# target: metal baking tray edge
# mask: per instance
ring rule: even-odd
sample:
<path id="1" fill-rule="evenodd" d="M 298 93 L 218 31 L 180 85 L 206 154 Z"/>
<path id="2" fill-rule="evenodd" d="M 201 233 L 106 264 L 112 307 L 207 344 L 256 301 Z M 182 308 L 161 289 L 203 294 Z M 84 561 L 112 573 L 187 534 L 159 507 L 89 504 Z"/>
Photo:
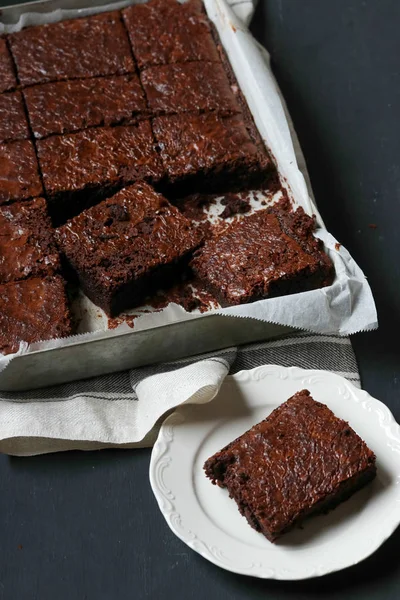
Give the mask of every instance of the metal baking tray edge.
<path id="1" fill-rule="evenodd" d="M 296 330 L 289 327 L 260 321 L 250 318 L 241 318 L 218 315 L 211 315 L 207 317 L 169 324 L 145 330 L 128 332 L 108 338 L 77 342 L 66 346 L 24 354 L 13 359 L 0 375 L 0 391 L 20 391 L 39 388 L 141 366 L 148 364 L 164 362 L 230 347 L 277 337 Z"/>

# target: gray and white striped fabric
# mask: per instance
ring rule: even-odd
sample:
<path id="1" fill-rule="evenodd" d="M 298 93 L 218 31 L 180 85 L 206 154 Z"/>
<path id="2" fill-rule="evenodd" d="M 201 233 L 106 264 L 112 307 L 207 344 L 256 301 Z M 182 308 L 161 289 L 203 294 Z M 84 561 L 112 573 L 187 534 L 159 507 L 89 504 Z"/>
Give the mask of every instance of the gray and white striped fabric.
<path id="1" fill-rule="evenodd" d="M 192 358 L 135 369 L 130 372 L 130 378 L 133 389 L 144 379 L 150 376 L 180 369 L 184 365 L 192 364 L 206 358 L 214 360 L 225 361 L 230 374 L 267 364 L 275 364 L 288 367 L 295 366 L 306 369 L 328 370 L 346 378 L 359 388 L 361 384 L 357 364 L 353 349 L 349 338 L 333 335 L 320 335 L 302 332 L 294 335 L 236 348 L 231 348 L 215 353 L 206 354 Z"/>
<path id="2" fill-rule="evenodd" d="M 150 366 L 30 392 L 12 393 L 0 393 L 0 452 L 16 455 L 29 455 L 75 449 L 89 450 L 111 447 L 130 448 L 151 446 L 155 441 L 159 427 L 164 419 L 175 407 L 184 402 L 208 402 L 216 395 L 226 375 L 265 364 L 271 364 L 332 371 L 346 378 L 359 388 L 360 380 L 353 350 L 349 339 L 332 335 L 318 335 L 301 332 L 291 336 L 203 355 L 159 365 Z"/>

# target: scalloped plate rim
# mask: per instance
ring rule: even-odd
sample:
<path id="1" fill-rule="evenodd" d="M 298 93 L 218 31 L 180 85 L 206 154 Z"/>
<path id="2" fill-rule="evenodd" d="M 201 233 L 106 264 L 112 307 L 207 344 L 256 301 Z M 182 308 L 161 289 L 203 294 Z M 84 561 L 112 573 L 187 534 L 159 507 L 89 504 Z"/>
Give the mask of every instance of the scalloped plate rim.
<path id="1" fill-rule="evenodd" d="M 183 533 L 168 518 L 163 505 L 166 499 L 160 490 L 154 474 L 155 469 L 161 458 L 168 450 L 168 446 L 174 441 L 168 428 L 173 428 L 176 424 L 184 422 L 192 410 L 201 406 L 205 408 L 211 404 L 207 403 L 202 405 L 188 404 L 178 406 L 175 410 L 163 423 L 152 451 L 149 472 L 150 484 L 161 512 L 172 532 L 189 547 L 215 565 L 233 573 L 265 579 L 284 580 L 291 581 L 308 579 L 318 577 L 342 570 L 358 564 L 373 554 L 394 532 L 400 524 L 400 509 L 398 519 L 392 519 L 389 526 L 372 547 L 364 553 L 360 552 L 355 561 L 342 564 L 329 564 L 326 569 L 321 567 L 308 573 L 295 573 L 286 568 L 279 574 L 271 567 L 269 572 L 260 564 L 261 571 L 249 572 L 249 569 L 241 569 L 239 565 L 234 566 L 224 563 L 210 552 L 205 543 L 189 530 Z M 271 376 L 276 377 L 278 373 L 286 375 L 282 379 L 296 379 L 300 377 L 307 378 L 319 376 L 332 378 L 343 384 L 357 397 L 364 402 L 368 400 L 377 408 L 383 411 L 388 422 L 385 427 L 381 426 L 382 431 L 392 428 L 396 429 L 395 440 L 400 445 L 400 427 L 389 408 L 381 401 L 371 396 L 367 391 L 356 387 L 352 382 L 332 371 L 314 369 L 310 370 L 295 366 L 287 367 L 274 364 L 267 364 L 255 367 L 251 369 L 239 371 L 233 375 L 228 375 L 222 384 L 221 388 L 235 380 L 243 382 L 252 380 L 252 374 L 261 374 L 260 378 L 256 380 L 261 383 L 265 377 Z M 160 456 L 157 456 L 164 443 L 165 447 L 161 452 Z M 217 399 L 218 395 L 212 401 L 213 403 Z M 286 571 L 287 575 L 281 576 Z M 176 513 L 179 519 L 180 514 Z"/>

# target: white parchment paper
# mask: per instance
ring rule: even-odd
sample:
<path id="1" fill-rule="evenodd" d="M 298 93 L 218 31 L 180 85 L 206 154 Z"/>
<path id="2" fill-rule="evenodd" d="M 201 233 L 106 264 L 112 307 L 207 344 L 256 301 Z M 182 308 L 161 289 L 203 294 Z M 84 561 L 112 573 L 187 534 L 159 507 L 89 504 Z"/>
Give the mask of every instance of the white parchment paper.
<path id="1" fill-rule="evenodd" d="M 363 273 L 344 247 L 327 232 L 313 200 L 303 157 L 286 109 L 270 67 L 268 53 L 254 40 L 243 21 L 236 15 L 225 0 L 204 0 L 208 15 L 215 25 L 260 133 L 276 162 L 283 183 L 296 206 L 302 206 L 308 214 L 316 214 L 318 225 L 316 235 L 323 240 L 325 248 L 335 265 L 336 277 L 333 285 L 322 289 L 222 309 L 218 307 L 204 314 L 188 313 L 180 306 L 173 304 L 158 312 L 146 312 L 135 320 L 133 335 L 137 331 L 188 319 L 205 318 L 211 313 L 240 317 L 250 317 L 264 321 L 292 326 L 320 333 L 336 333 L 347 335 L 363 330 L 373 329 L 377 327 L 376 309 L 369 285 Z M 118 335 L 130 328 L 126 323 L 116 329 L 108 330 L 108 321 L 103 312 L 82 295 L 78 300 L 82 316 L 77 335 L 65 339 L 28 345 L 22 344 L 18 354 L 0 358 L 0 371 L 5 368 L 11 359 L 20 354 L 46 348 L 51 348 L 91 339 Z M 124 1 L 99 7 L 59 9 L 49 12 L 26 12 L 17 23 L 0 24 L 0 32 L 9 32 L 18 30 L 24 26 L 88 15 L 125 6 L 133 2 Z M 242 15 L 248 22 L 250 14 L 249 2 L 240 2 Z M 41 11 L 45 10 L 45 3 L 39 3 L 36 7 Z M 58 5 L 62 5 L 64 0 L 56 0 Z M 80 5 L 79 0 L 68 4 Z"/>

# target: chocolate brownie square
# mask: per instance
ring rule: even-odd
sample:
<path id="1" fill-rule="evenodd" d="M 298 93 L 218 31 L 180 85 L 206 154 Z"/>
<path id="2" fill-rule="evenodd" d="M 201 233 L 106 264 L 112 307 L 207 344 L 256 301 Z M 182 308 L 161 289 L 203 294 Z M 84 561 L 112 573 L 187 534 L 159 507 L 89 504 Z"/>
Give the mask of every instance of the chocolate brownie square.
<path id="1" fill-rule="evenodd" d="M 9 35 L 9 44 L 16 64 L 19 81 L 23 86 L 52 81 L 85 77 L 112 75 L 129 73 L 135 70 L 128 38 L 119 11 L 114 11 L 87 17 L 30 27 Z"/>
<path id="2" fill-rule="evenodd" d="M 340 419 L 325 405 L 315 401 L 308 390 L 302 390 L 278 407 L 264 420 L 242 435 L 206 461 L 204 467 L 207 477 L 220 486 L 227 488 L 230 497 L 235 500 L 241 513 L 251 526 L 272 542 L 311 515 L 326 512 L 335 507 L 373 479 L 376 475 L 375 456 L 365 443 L 344 420 Z"/>
<path id="3" fill-rule="evenodd" d="M 271 173 L 273 165 L 265 150 L 253 143 L 240 115 L 225 117 L 213 112 L 200 114 L 184 113 L 177 115 L 160 116 L 153 119 L 153 130 L 169 180 L 178 196 L 183 197 L 192 193 L 205 192 L 233 191 L 265 184 Z"/>
<path id="4" fill-rule="evenodd" d="M 198 62 L 180 63 L 151 67 L 141 73 L 141 79 L 146 95 L 149 107 L 153 113 L 178 113 L 188 111 L 198 112 L 213 111 L 226 114 L 241 112 L 239 106 L 232 91 L 226 74 L 221 64 L 209 62 L 199 61 Z"/>
<path id="5" fill-rule="evenodd" d="M 28 110 L 31 126 L 36 138 L 46 137 L 52 134 L 63 134 L 99 125 L 108 126 L 123 123 L 132 123 L 141 115 L 145 114 L 147 109 L 145 97 L 137 75 L 128 75 L 57 82 L 34 86 L 24 89 L 24 95 Z"/>
<path id="6" fill-rule="evenodd" d="M 21 94 L 20 92 L 11 92 L 13 93 L 1 94 L 0 97 L 0 143 L 10 141 L 15 141 L 24 139 L 28 139 L 30 135 L 26 116 Z"/>
<path id="7" fill-rule="evenodd" d="M 116 188 L 133 182 L 139 179 L 144 179 L 154 182 L 161 178 L 164 171 L 156 150 L 149 121 L 141 121 L 134 125 L 88 129 L 73 134 L 50 137 L 37 142 L 38 157 L 48 198 L 50 215 L 55 223 L 59 224 L 80 212 L 85 208 L 102 199 Z"/>
<path id="8" fill-rule="evenodd" d="M 155 192 L 153 188 L 144 182 L 139 182 L 134 185 L 123 189 L 110 198 L 82 213 L 58 229 L 56 234 L 59 245 L 69 262 L 78 275 L 83 290 L 92 301 L 113 317 L 124 309 L 140 305 L 148 295 L 162 287 L 170 285 L 178 278 L 191 253 L 200 244 L 200 236 L 192 229 L 189 221 L 161 195 Z"/>
<path id="9" fill-rule="evenodd" d="M 54 238 L 50 219 L 47 213 L 46 201 L 42 198 L 38 198 L 30 201 L 18 202 L 0 207 L 0 284 L 24 279 L 30 276 L 45 275 L 52 274 L 60 268 L 59 257 Z"/>
<path id="10" fill-rule="evenodd" d="M 17 83 L 12 60 L 5 38 L 0 38 L 0 93 L 12 90 L 16 87 Z"/>
<path id="11" fill-rule="evenodd" d="M 39 174 L 38 166 L 34 148 L 32 142 L 28 140 L 24 140 L 0 144 L 0 205 L 10 201 L 27 199 L 42 195 L 43 190 Z"/>
<path id="12" fill-rule="evenodd" d="M 264 298 L 300 292 L 330 285 L 334 277 L 333 263 L 323 250 L 322 242 L 313 236 L 314 219 L 305 214 L 302 208 L 298 208 L 294 213 L 287 212 L 283 206 L 259 211 L 232 223 L 220 235 L 210 238 L 196 254 L 191 264 L 196 275 L 218 299 L 222 305 L 235 305 L 254 301 Z"/>
<path id="13" fill-rule="evenodd" d="M 140 69 L 148 66 L 201 60 L 218 62 L 220 58 L 211 34 L 210 24 L 205 13 L 201 0 L 190 0 L 182 4 L 175 0 L 151 0 L 143 4 L 137 4 L 127 8 L 122 11 L 124 21 L 128 31 L 136 60 Z"/>
<path id="14" fill-rule="evenodd" d="M 7 354 L 16 352 L 21 341 L 30 343 L 67 336 L 71 333 L 71 327 L 64 282 L 60 275 L 49 277 L 36 277 L 28 278 L 22 281 L 6 283 L 0 286 L 0 353 Z"/>

